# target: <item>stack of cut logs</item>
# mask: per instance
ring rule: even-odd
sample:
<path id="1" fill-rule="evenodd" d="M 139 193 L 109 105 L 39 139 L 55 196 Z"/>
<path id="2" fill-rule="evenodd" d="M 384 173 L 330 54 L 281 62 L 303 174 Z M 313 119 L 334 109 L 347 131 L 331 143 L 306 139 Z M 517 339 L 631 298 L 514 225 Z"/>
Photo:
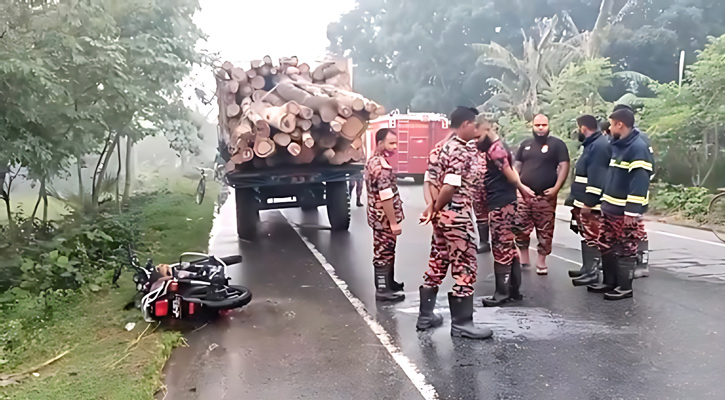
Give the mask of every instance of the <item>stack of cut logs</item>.
<path id="1" fill-rule="evenodd" d="M 296 57 L 280 59 L 276 66 L 268 55 L 262 60 L 251 62 L 251 68 L 246 70 L 227 62 L 215 71 L 219 109 L 220 139 L 227 146 L 228 154 L 224 154 L 229 172 L 240 165 L 251 165 L 258 168 L 288 164 L 328 163 L 334 165 L 363 160 L 363 136 L 370 121 L 386 113 L 382 106 L 351 91 L 350 73 L 347 60 L 328 60 L 312 70 L 308 64 L 298 62 Z"/>

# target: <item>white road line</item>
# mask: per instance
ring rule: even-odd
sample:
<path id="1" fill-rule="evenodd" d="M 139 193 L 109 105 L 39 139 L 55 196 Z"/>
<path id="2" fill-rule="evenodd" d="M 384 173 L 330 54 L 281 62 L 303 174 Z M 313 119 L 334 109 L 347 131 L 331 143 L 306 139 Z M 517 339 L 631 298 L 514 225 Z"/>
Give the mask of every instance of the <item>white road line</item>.
<path id="1" fill-rule="evenodd" d="M 301 232 L 298 226 L 291 222 L 284 213 L 281 213 L 288 221 L 311 252 L 321 264 L 325 270 L 373 332 L 381 343 L 408 377 L 425 400 L 438 400 L 439 397 L 434 387 L 428 383 L 424 376 L 413 362 L 403 354 L 401 349 L 396 345 L 390 335 L 367 311 L 363 302 L 353 295 L 349 289 L 345 281 L 338 277 L 334 268 L 316 248 Z"/>
<path id="2" fill-rule="evenodd" d="M 580 262 L 574 261 L 557 255 L 553 254 L 553 252 L 548 255 L 550 256 L 576 265 L 580 265 L 582 263 Z M 528 249 L 532 250 L 537 251 L 537 248 L 535 247 L 531 247 Z"/>
<path id="3" fill-rule="evenodd" d="M 656 230 L 646 229 L 648 233 L 660 234 L 661 235 L 673 237 L 675 238 L 688 240 L 719 247 L 725 247 L 725 243 L 711 241 L 702 239 L 698 239 L 682 235 Z M 561 221 L 565 222 L 569 222 L 569 219 L 564 217 L 557 214 L 556 217 Z"/>
<path id="4" fill-rule="evenodd" d="M 646 230 L 650 233 L 654 233 L 658 234 L 672 237 L 680 239 L 684 239 L 693 241 L 705 244 L 721 247 L 725 247 L 725 243 L 715 242 L 706 240 L 698 239 L 672 233 L 654 230 Z"/>

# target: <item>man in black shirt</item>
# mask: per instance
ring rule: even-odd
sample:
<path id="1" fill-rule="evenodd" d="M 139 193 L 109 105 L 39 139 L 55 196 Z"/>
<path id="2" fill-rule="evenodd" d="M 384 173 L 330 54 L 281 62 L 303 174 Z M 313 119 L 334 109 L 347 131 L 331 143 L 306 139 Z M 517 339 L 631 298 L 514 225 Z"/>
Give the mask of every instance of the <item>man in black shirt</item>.
<path id="1" fill-rule="evenodd" d="M 569 170 L 569 155 L 567 147 L 561 139 L 550 136 L 548 117 L 538 114 L 533 121 L 533 138 L 525 140 L 519 147 L 514 166 L 520 175 L 522 183 L 533 191 L 535 195 L 532 199 L 519 199 L 516 224 L 517 230 L 517 245 L 521 254 L 521 263 L 526 266 L 530 264 L 529 246 L 531 232 L 536 229 L 538 244 L 537 274 L 545 275 L 549 272 L 546 263 L 546 257 L 551 251 L 555 221 L 555 215 L 558 193 L 565 181 Z"/>

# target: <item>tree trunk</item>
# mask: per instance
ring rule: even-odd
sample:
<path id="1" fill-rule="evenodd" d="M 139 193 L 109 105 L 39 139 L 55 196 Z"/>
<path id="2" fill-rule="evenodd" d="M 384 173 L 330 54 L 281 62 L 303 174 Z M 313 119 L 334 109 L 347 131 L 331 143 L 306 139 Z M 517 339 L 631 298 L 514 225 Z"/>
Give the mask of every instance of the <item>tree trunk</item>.
<path id="1" fill-rule="evenodd" d="M 38 197 L 34 207 L 33 211 L 31 215 L 31 221 L 35 220 L 40 203 L 42 199 L 42 192 L 43 191 L 39 190 Z"/>
<path id="2" fill-rule="evenodd" d="M 82 210 L 85 210 L 86 203 L 85 202 L 85 192 L 83 183 L 82 170 L 82 156 L 78 154 L 77 159 L 77 166 L 78 182 L 79 198 Z"/>
<path id="3" fill-rule="evenodd" d="M 124 204 L 127 204 L 130 198 L 132 185 L 133 175 L 134 172 L 131 164 L 132 160 L 133 140 L 129 134 L 126 138 L 126 154 L 125 169 L 126 171 L 125 176 L 123 197 L 122 200 Z"/>
<path id="4" fill-rule="evenodd" d="M 704 186 L 709 177 L 714 170 L 718 158 L 719 148 L 719 138 L 718 134 L 717 125 L 718 121 L 715 126 L 714 130 L 714 134 L 713 155 L 710 161 L 710 166 L 701 183 L 701 186 Z"/>
<path id="5" fill-rule="evenodd" d="M 48 199 L 46 187 L 47 175 L 42 178 L 40 189 L 40 194 L 42 195 L 43 201 L 43 215 L 42 220 L 43 224 L 47 224 L 48 220 Z"/>
<path id="6" fill-rule="evenodd" d="M 103 160 L 98 171 L 98 164 L 94 176 L 94 185 L 92 193 L 92 199 L 91 205 L 94 210 L 97 209 L 100 193 L 99 193 L 103 177 L 107 170 L 108 164 L 118 143 L 119 136 L 117 133 L 108 147 L 107 152 L 102 156 Z"/>
<path id="7" fill-rule="evenodd" d="M 119 214 L 121 213 L 120 186 L 120 177 L 122 170 L 121 154 L 120 139 L 119 135 L 116 140 L 117 140 L 117 164 L 118 162 L 117 170 L 115 188 L 115 198 Z"/>

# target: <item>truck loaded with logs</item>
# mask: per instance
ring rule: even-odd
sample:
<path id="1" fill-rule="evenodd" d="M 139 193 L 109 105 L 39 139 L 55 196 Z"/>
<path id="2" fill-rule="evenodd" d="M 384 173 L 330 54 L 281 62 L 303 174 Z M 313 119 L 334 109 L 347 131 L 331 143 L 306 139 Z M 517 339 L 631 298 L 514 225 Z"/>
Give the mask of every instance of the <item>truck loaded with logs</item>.
<path id="1" fill-rule="evenodd" d="M 269 56 L 251 62 L 248 70 L 226 62 L 215 70 L 219 111 L 219 152 L 225 161 L 226 181 L 235 191 L 238 236 L 249 241 L 256 236 L 260 210 L 300 207 L 304 210 L 312 210 L 325 204 L 332 230 L 348 230 L 350 222 L 349 195 L 346 182 L 362 174 L 364 137 L 369 121 L 387 113 L 382 106 L 352 91 L 351 78 L 352 72 L 348 60 L 329 58 L 314 69 L 305 63 L 299 63 L 296 57 L 282 58 L 277 65 Z"/>

